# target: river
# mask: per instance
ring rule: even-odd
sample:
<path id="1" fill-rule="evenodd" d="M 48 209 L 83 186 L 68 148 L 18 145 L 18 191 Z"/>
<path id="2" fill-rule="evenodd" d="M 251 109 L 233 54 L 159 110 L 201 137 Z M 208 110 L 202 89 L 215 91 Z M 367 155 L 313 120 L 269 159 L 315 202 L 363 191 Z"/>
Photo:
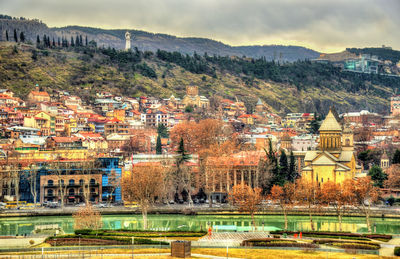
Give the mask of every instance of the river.
<path id="1" fill-rule="evenodd" d="M 208 215 L 186 216 L 178 214 L 166 215 L 148 215 L 149 229 L 156 230 L 189 230 L 193 231 L 206 230 L 209 223 L 217 229 L 222 226 L 233 226 L 240 231 L 246 231 L 250 229 L 251 224 L 251 220 L 250 216 L 242 215 Z M 46 225 L 57 225 L 66 233 L 73 233 L 73 229 L 74 219 L 70 216 L 35 216 L 33 217 L 13 217 L 0 219 L 0 236 L 11 236 L 29 234 L 36 228 L 42 228 Z M 103 229 L 143 229 L 143 223 L 141 215 L 102 215 Z M 400 234 L 400 219 L 380 218 L 371 218 L 373 229 L 376 233 L 395 234 Z M 284 229 L 284 221 L 283 216 L 275 215 L 261 215 L 256 217 L 256 223 L 259 230 L 263 229 L 267 230 L 280 229 Z M 321 231 L 339 231 L 338 221 L 336 217 L 324 216 L 315 216 L 313 218 L 316 230 Z M 364 217 L 344 217 L 343 222 L 343 231 L 363 233 L 367 231 Z M 289 230 L 300 231 L 311 230 L 308 216 L 289 216 Z"/>

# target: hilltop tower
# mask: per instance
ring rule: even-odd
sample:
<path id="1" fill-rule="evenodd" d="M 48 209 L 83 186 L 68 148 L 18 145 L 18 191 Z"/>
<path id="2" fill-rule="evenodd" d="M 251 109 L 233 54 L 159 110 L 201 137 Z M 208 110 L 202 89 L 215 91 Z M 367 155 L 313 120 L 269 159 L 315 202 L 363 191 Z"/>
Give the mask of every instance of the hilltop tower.
<path id="1" fill-rule="evenodd" d="M 127 31 L 125 34 L 126 43 L 125 45 L 125 49 L 126 51 L 130 49 L 131 47 L 131 34 Z"/>

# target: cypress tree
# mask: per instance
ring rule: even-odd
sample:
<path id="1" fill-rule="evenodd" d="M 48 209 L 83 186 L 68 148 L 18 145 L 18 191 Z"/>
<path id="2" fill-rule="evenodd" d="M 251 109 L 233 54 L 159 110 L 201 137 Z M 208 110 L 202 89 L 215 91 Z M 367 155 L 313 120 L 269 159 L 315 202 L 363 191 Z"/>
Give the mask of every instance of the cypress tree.
<path id="1" fill-rule="evenodd" d="M 288 176 L 288 162 L 287 157 L 284 151 L 282 149 L 281 154 L 279 161 L 279 177 L 277 180 L 277 181 L 279 184 L 279 185 L 283 186 L 283 185 L 289 177 Z"/>
<path id="2" fill-rule="evenodd" d="M 47 37 L 45 34 L 43 37 L 43 46 L 47 47 Z"/>
<path id="3" fill-rule="evenodd" d="M 80 35 L 79 38 L 79 45 L 82 46 L 83 46 L 82 35 Z"/>
<path id="4" fill-rule="evenodd" d="M 298 178 L 298 175 L 296 171 L 295 164 L 295 158 L 293 152 L 291 151 L 289 159 L 289 163 L 288 176 L 288 181 L 293 182 Z"/>
<path id="5" fill-rule="evenodd" d="M 60 38 L 58 36 L 58 43 L 57 44 L 59 48 L 61 44 L 60 43 Z"/>
<path id="6" fill-rule="evenodd" d="M 162 148 L 161 139 L 160 135 L 158 135 L 156 145 L 156 154 L 160 155 L 161 153 L 162 155 Z"/>
<path id="7" fill-rule="evenodd" d="M 37 35 L 37 38 L 36 43 L 38 47 L 40 44 L 40 39 L 39 35 Z"/>
<path id="8" fill-rule="evenodd" d="M 76 34 L 75 43 L 75 44 L 77 47 L 80 46 L 79 36 L 77 35 Z"/>
<path id="9" fill-rule="evenodd" d="M 7 31 L 6 29 L 6 41 L 9 41 L 8 29 Z"/>
<path id="10" fill-rule="evenodd" d="M 85 39 L 85 46 L 88 46 L 88 39 L 86 34 Z"/>
<path id="11" fill-rule="evenodd" d="M 21 42 L 25 42 L 25 36 L 23 32 L 21 32 L 20 35 L 20 40 Z"/>
<path id="12" fill-rule="evenodd" d="M 52 46 L 55 47 L 56 45 L 54 37 L 53 36 Z"/>
<path id="13" fill-rule="evenodd" d="M 14 29 L 14 38 L 15 42 L 18 42 L 18 38 L 16 29 Z"/>
<path id="14" fill-rule="evenodd" d="M 74 39 L 72 35 L 71 37 L 70 46 L 73 47 L 75 46 Z"/>
<path id="15" fill-rule="evenodd" d="M 178 160 L 178 164 L 182 164 L 181 163 L 189 160 L 190 159 L 190 155 L 186 153 L 186 151 L 184 147 L 184 141 L 182 137 L 181 138 L 177 152 L 179 155 Z"/>
<path id="16" fill-rule="evenodd" d="M 400 150 L 398 149 L 397 148 L 393 156 L 392 160 L 392 164 L 400 164 Z"/>

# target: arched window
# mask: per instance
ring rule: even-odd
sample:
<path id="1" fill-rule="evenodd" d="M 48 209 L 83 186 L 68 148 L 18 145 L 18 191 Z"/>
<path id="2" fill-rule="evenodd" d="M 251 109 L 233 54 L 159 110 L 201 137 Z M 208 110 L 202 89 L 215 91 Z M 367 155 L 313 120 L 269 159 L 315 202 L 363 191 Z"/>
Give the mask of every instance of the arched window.
<path id="1" fill-rule="evenodd" d="M 90 182 L 91 185 L 97 184 L 96 183 L 95 179 L 91 179 Z"/>
<path id="2" fill-rule="evenodd" d="M 64 180 L 61 180 L 61 185 L 64 186 Z"/>
<path id="3" fill-rule="evenodd" d="M 350 139 L 347 138 L 345 141 L 345 145 L 348 146 L 350 146 Z"/>
<path id="4" fill-rule="evenodd" d="M 53 186 L 54 182 L 53 180 L 48 180 L 48 186 Z"/>
<path id="5" fill-rule="evenodd" d="M 47 192 L 48 196 L 53 196 L 53 190 L 51 189 L 50 188 Z"/>
<path id="6" fill-rule="evenodd" d="M 75 183 L 74 179 L 70 179 L 69 181 L 69 185 L 74 185 Z"/>
<path id="7" fill-rule="evenodd" d="M 83 188 L 80 188 L 79 190 L 79 194 L 82 195 L 83 195 Z"/>
<path id="8" fill-rule="evenodd" d="M 91 195 L 92 194 L 96 193 L 95 188 L 91 188 L 90 191 Z"/>
<path id="9" fill-rule="evenodd" d="M 75 190 L 72 188 L 70 188 L 68 193 L 70 194 L 68 195 L 73 195 L 71 196 L 75 195 Z"/>
<path id="10" fill-rule="evenodd" d="M 84 185 L 84 180 L 82 179 L 79 180 L 79 185 Z"/>

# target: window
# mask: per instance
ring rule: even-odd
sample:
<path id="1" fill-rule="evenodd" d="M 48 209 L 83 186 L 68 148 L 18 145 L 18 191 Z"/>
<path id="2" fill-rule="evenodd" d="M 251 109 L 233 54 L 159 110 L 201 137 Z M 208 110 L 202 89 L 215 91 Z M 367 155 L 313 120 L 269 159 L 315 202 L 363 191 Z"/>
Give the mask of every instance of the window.
<path id="1" fill-rule="evenodd" d="M 96 192 L 95 188 L 91 188 L 90 191 L 91 194 L 97 193 Z"/>
<path id="2" fill-rule="evenodd" d="M 95 179 L 91 179 L 90 182 L 91 185 L 97 184 L 96 183 Z"/>
<path id="3" fill-rule="evenodd" d="M 48 186 L 53 186 L 54 182 L 53 180 L 48 180 Z"/>
<path id="4" fill-rule="evenodd" d="M 74 179 L 70 179 L 69 181 L 69 185 L 75 185 L 75 183 Z"/>
<path id="5" fill-rule="evenodd" d="M 80 185 L 84 185 L 84 180 L 82 179 L 80 179 L 79 182 Z"/>
<path id="6" fill-rule="evenodd" d="M 80 195 L 83 195 L 83 188 L 80 188 L 79 191 Z"/>
<path id="7" fill-rule="evenodd" d="M 51 189 L 49 189 L 47 193 L 49 197 L 50 196 L 53 196 L 53 190 Z"/>
<path id="8" fill-rule="evenodd" d="M 70 188 L 68 192 L 70 196 L 71 194 L 72 196 L 75 195 L 75 190 L 72 188 Z"/>

